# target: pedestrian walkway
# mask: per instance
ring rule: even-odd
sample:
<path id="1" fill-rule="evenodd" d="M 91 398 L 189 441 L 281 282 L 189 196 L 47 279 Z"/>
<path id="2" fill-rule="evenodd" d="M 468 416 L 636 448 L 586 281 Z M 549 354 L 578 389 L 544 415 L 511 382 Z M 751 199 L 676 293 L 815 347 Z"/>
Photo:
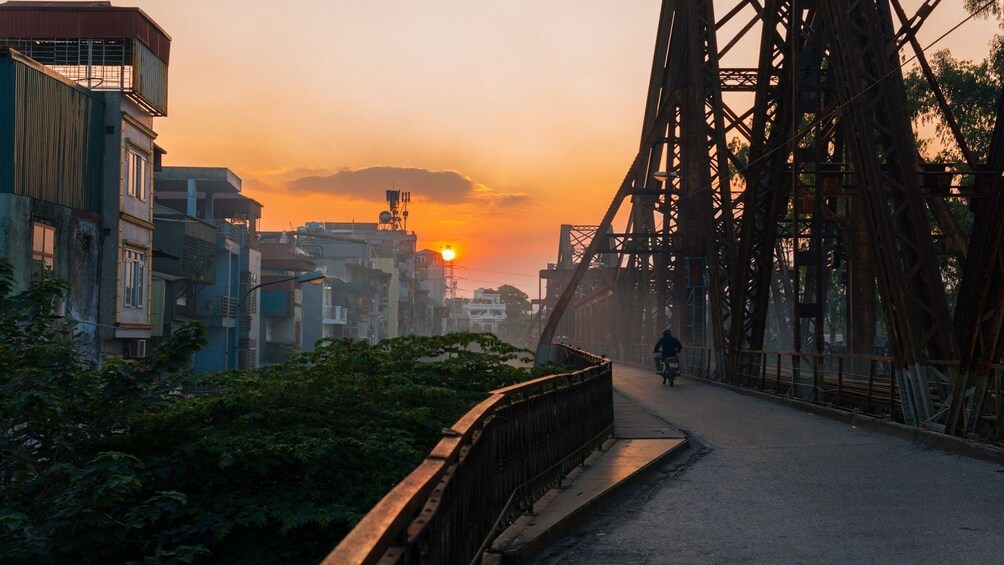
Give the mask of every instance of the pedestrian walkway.
<path id="1" fill-rule="evenodd" d="M 614 437 L 580 467 L 568 475 L 559 487 L 551 490 L 534 505 L 533 512 L 520 518 L 495 541 L 492 548 L 492 554 L 486 561 L 518 562 L 527 559 L 570 530 L 589 512 L 590 507 L 686 446 L 688 440 L 680 431 L 627 398 L 615 389 L 614 394 Z"/>

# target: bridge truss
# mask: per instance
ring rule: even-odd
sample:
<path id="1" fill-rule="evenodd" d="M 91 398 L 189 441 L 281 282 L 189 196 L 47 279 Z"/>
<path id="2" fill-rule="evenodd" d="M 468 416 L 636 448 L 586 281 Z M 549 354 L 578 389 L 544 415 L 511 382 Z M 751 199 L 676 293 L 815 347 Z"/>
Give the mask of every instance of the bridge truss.
<path id="1" fill-rule="evenodd" d="M 824 354 L 838 335 L 849 354 L 891 354 L 902 421 L 956 435 L 976 434 L 996 439 L 1001 426 L 1000 363 L 1004 350 L 1004 198 L 1000 195 L 1004 154 L 1004 95 L 988 156 L 972 153 L 915 36 L 941 2 L 925 0 L 911 16 L 898 0 L 737 0 L 719 15 L 712 0 L 663 0 L 639 150 L 603 218 L 567 273 L 565 291 L 547 305 L 549 318 L 540 335 L 540 344 L 549 344 L 564 314 L 574 318 L 574 336 L 616 357 L 640 361 L 662 328 L 668 326 L 687 344 L 712 350 L 716 377 L 738 384 L 750 382 L 748 354 L 769 349 Z M 965 161 L 960 164 L 922 163 L 917 152 L 906 103 L 901 57 L 917 59 Z M 611 272 L 585 294 L 578 286 L 601 256 Z M 950 304 L 944 280 L 946 264 L 962 272 L 957 302 Z M 951 202 L 969 205 L 973 226 L 968 235 L 960 226 Z M 757 68 L 728 65 L 739 52 L 759 54 Z M 615 233 L 612 222 L 626 202 L 631 206 L 624 233 Z"/>

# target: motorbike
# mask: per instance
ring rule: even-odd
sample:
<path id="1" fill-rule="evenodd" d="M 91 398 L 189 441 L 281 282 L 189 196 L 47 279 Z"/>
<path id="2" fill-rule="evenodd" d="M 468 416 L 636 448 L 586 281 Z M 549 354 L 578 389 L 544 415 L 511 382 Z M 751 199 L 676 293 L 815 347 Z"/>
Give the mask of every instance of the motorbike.
<path id="1" fill-rule="evenodd" d="M 673 386 L 675 379 L 679 374 L 679 361 L 678 357 L 675 356 L 671 357 L 662 358 L 662 370 L 660 373 L 663 378 L 663 384 L 669 384 L 669 386 Z"/>

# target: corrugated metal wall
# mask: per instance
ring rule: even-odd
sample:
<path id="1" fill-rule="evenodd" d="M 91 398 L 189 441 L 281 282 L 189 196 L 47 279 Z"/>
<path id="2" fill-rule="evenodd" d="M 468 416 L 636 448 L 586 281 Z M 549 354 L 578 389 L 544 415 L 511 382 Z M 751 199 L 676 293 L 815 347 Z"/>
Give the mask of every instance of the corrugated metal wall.
<path id="1" fill-rule="evenodd" d="M 103 129 L 104 104 L 100 96 L 66 83 L 6 53 L 0 52 L 0 191 L 24 195 L 73 208 L 99 212 L 102 186 Z"/>

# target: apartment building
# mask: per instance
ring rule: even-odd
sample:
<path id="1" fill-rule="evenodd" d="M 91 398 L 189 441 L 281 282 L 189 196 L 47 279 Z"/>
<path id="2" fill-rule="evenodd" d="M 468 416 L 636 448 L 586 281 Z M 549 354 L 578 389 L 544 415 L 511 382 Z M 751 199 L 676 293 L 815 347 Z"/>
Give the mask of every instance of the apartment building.
<path id="1" fill-rule="evenodd" d="M 98 362 L 104 355 L 143 356 L 154 325 L 150 297 L 153 232 L 153 170 L 159 155 L 153 121 L 167 113 L 167 80 L 171 37 L 138 8 L 113 7 L 109 2 L 7 2 L 0 5 L 0 46 L 4 47 L 5 81 L 16 91 L 7 112 L 0 112 L 0 135 L 14 141 L 0 158 L 9 162 L 1 190 L 7 197 L 9 233 L 31 234 L 31 248 L 25 240 L 7 238 L 4 250 L 16 264 L 19 282 L 25 283 L 34 265 L 49 265 L 57 276 L 68 275 L 74 285 L 68 309 L 92 345 L 88 354 Z M 100 274 L 89 281 L 94 260 Z M 43 112 L 45 106 L 59 111 Z"/>

